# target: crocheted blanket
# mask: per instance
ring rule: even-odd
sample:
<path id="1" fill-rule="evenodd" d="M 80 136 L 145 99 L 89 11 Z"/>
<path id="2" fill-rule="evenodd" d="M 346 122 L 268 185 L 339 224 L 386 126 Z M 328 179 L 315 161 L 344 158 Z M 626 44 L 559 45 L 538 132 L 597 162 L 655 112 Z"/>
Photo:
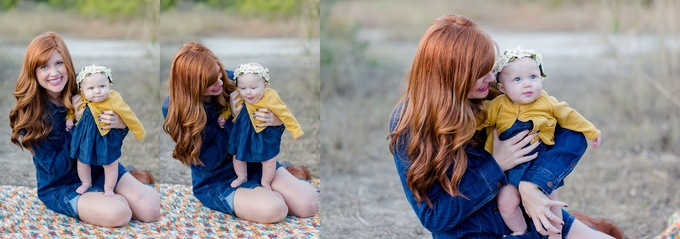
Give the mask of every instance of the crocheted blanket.
<path id="1" fill-rule="evenodd" d="M 70 238 L 78 236 L 89 236 L 99 238 L 250 238 L 319 238 L 320 218 L 320 211 L 310 218 L 301 218 L 289 215 L 283 222 L 271 224 L 260 224 L 239 219 L 227 214 L 215 211 L 203 206 L 193 195 L 189 185 L 157 184 L 153 187 L 161 193 L 161 218 L 153 223 L 144 223 L 133 219 L 127 226 L 116 228 L 104 228 L 85 223 L 47 209 L 37 196 L 35 188 L 16 186 L 0 186 L 0 236 L 12 238 Z M 318 193 L 320 181 L 317 179 L 308 181 L 316 187 Z"/>
<path id="2" fill-rule="evenodd" d="M 680 239 L 680 212 L 675 212 L 669 217 L 668 222 L 668 226 L 666 230 L 662 233 L 653 239 Z"/>

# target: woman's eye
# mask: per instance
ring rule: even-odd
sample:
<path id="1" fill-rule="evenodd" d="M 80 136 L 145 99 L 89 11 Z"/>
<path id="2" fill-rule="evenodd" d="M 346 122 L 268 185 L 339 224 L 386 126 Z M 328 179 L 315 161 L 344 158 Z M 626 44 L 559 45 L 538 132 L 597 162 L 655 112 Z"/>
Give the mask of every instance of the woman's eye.
<path id="1" fill-rule="evenodd" d="M 45 65 L 41 65 L 43 66 L 39 66 L 38 69 L 45 69 L 48 67 Z"/>
<path id="2" fill-rule="evenodd" d="M 56 65 L 61 65 L 65 62 L 62 61 L 59 61 L 59 63 L 58 61 Z"/>

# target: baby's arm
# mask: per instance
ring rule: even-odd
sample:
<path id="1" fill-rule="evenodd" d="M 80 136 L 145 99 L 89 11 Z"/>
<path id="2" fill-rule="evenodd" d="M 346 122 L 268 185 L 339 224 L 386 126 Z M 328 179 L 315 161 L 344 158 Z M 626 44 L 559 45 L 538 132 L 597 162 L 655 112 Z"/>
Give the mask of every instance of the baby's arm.
<path id="1" fill-rule="evenodd" d="M 228 119 L 231 114 L 229 110 L 223 110 L 218 118 L 218 123 L 220 127 L 220 128 L 224 128 L 225 122 L 226 124 L 226 119 Z"/>
<path id="2" fill-rule="evenodd" d="M 601 131 L 597 129 L 594 125 L 573 108 L 570 108 L 566 102 L 558 102 L 556 98 L 550 95 L 549 99 L 553 105 L 554 109 L 553 114 L 556 119 L 558 124 L 564 128 L 583 133 L 587 139 L 593 141 L 593 146 L 596 147 L 600 145 L 601 141 Z"/>

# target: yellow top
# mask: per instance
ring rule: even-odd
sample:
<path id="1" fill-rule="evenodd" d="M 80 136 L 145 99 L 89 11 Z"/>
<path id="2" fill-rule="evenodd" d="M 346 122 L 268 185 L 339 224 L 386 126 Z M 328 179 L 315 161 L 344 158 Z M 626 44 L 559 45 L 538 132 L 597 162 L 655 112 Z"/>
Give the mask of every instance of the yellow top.
<path id="1" fill-rule="evenodd" d="M 253 115 L 257 110 L 259 108 L 267 108 L 278 117 L 282 121 L 288 131 L 289 130 L 292 134 L 293 138 L 297 139 L 304 134 L 298 122 L 293 115 L 287 108 L 284 102 L 280 98 L 276 91 L 270 88 L 266 88 L 261 99 L 254 104 L 249 104 L 243 101 L 250 116 Z M 258 134 L 267 127 L 256 127 L 257 124 L 266 123 L 260 120 L 256 120 L 251 117 L 251 124 Z M 229 111 L 225 110 L 220 115 L 227 120 L 232 113 Z M 238 115 L 232 120 L 235 122 Z"/>
<path id="2" fill-rule="evenodd" d="M 142 124 L 130 108 L 123 100 L 121 96 L 118 92 L 111 90 L 108 98 L 100 102 L 90 102 L 82 95 L 81 99 L 84 103 L 79 106 L 79 110 L 84 109 L 86 105 L 88 105 L 92 114 L 95 119 L 105 110 L 112 110 L 119 116 L 130 130 L 135 136 L 138 141 L 144 138 L 146 133 Z M 102 136 L 106 135 L 111 129 L 101 129 L 106 124 L 95 120 L 98 127 L 99 131 Z M 66 119 L 75 119 L 73 110 L 69 110 Z"/>
<path id="3" fill-rule="evenodd" d="M 598 137 L 601 133 L 595 126 L 576 111 L 568 106 L 567 102 L 558 102 L 556 98 L 548 95 L 544 90 L 541 94 L 533 103 L 527 104 L 516 104 L 509 99 L 506 95 L 500 95 L 493 100 L 484 102 L 487 109 L 485 119 L 482 113 L 477 118 L 477 131 L 486 127 L 488 137 L 484 149 L 491 154 L 493 147 L 493 129 L 497 127 L 499 134 L 510 128 L 516 120 L 524 122 L 533 121 L 533 129 L 531 129 L 531 133 L 541 130 L 538 136 L 531 142 L 532 144 L 538 139 L 548 145 L 554 145 L 554 132 L 557 123 L 564 128 L 583 133 L 589 141 Z"/>

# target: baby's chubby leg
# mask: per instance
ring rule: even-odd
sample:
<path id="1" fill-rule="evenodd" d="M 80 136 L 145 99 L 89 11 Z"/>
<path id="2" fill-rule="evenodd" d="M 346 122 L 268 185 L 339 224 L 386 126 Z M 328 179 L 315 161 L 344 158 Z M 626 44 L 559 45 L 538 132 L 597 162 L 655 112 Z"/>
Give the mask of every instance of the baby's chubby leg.
<path id="1" fill-rule="evenodd" d="M 261 185 L 265 188 L 271 190 L 271 183 L 273 179 L 276 172 L 276 157 L 273 158 L 266 161 L 262 162 L 262 174 Z"/>
<path id="2" fill-rule="evenodd" d="M 527 232 L 527 225 L 522 213 L 521 209 L 519 207 L 521 200 L 519 192 L 517 188 L 511 185 L 507 185 L 501 188 L 497 196 L 498 208 L 504 222 L 513 233 L 513 235 L 521 235 Z"/>
<path id="3" fill-rule="evenodd" d="M 91 170 L 90 165 L 85 164 L 79 161 L 77 163 L 77 170 L 79 178 L 82 184 L 76 190 L 77 193 L 82 194 L 86 192 L 92 185 L 91 174 Z"/>
<path id="4" fill-rule="evenodd" d="M 549 208 L 553 215 L 553 217 L 562 218 L 562 209 L 559 207 L 555 207 L 553 206 Z M 548 194 L 548 198 L 552 200 L 558 200 L 557 191 L 553 191 L 549 196 Z M 557 239 L 562 238 L 562 234 L 550 234 L 549 237 L 551 239 Z M 558 223 L 551 220 L 551 224 L 558 229 L 562 230 L 562 225 Z"/>
<path id="5" fill-rule="evenodd" d="M 234 169 L 237 175 L 237 179 L 231 182 L 230 186 L 235 188 L 247 181 L 247 175 L 248 177 L 247 170 L 247 162 L 237 160 L 235 156 L 233 156 L 233 163 Z"/>
<path id="6" fill-rule="evenodd" d="M 112 163 L 103 166 L 105 175 L 104 190 L 104 194 L 107 196 L 113 196 L 115 195 L 114 190 L 118 177 L 118 160 L 117 160 Z"/>

